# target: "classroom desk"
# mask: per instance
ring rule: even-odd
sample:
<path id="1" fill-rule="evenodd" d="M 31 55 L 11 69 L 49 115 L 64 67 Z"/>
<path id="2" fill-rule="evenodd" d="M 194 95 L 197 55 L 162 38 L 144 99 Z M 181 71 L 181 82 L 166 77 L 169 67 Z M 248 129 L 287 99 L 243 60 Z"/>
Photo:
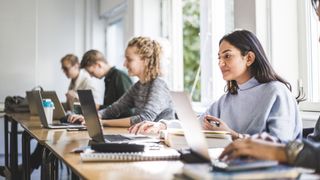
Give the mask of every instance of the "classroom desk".
<path id="1" fill-rule="evenodd" d="M 180 161 L 149 161 L 127 162 L 81 162 L 79 154 L 74 153 L 70 152 L 75 148 L 88 145 L 89 140 L 74 140 L 66 141 L 60 138 L 59 140 L 46 141 L 46 146 L 54 153 L 56 157 L 64 162 L 67 166 L 71 168 L 74 173 L 81 178 L 86 179 L 152 179 L 173 179 L 175 173 L 180 173 L 184 164 Z"/>
<path id="2" fill-rule="evenodd" d="M 14 124 L 19 123 L 25 130 L 22 136 L 22 145 L 24 172 L 24 179 L 30 179 L 29 169 L 30 155 L 30 140 L 33 138 L 45 148 L 43 155 L 43 161 L 47 160 L 48 151 L 60 160 L 61 160 L 71 169 L 74 174 L 73 178 L 77 179 L 79 177 L 85 179 L 107 179 L 122 178 L 148 179 L 152 178 L 159 179 L 172 179 L 175 173 L 180 173 L 184 164 L 179 161 L 159 161 L 137 162 L 109 162 L 85 163 L 81 162 L 79 154 L 71 153 L 71 150 L 77 147 L 87 146 L 90 138 L 89 137 L 87 131 L 68 132 L 64 129 L 57 129 L 57 130 L 41 128 L 39 118 L 35 116 L 30 116 L 27 114 L 12 114 L 7 116 Z M 112 128 L 104 128 L 104 133 L 109 134 L 118 133 L 116 134 L 127 133 L 126 128 Z M 48 167 L 42 168 L 41 173 L 42 180 L 52 176 L 52 173 L 46 173 Z M 17 157 L 13 157 L 15 161 Z M 14 167 L 18 167 L 16 163 Z"/>

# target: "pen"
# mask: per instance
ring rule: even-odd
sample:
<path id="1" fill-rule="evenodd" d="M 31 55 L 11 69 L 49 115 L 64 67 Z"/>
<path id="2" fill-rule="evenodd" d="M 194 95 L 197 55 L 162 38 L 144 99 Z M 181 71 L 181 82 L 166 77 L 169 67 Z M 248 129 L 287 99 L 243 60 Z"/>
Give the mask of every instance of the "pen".
<path id="1" fill-rule="evenodd" d="M 86 131 L 88 129 L 84 128 L 68 128 L 67 131 Z"/>
<path id="2" fill-rule="evenodd" d="M 214 126 L 219 127 L 220 125 L 220 123 L 215 121 L 210 121 L 210 124 Z"/>

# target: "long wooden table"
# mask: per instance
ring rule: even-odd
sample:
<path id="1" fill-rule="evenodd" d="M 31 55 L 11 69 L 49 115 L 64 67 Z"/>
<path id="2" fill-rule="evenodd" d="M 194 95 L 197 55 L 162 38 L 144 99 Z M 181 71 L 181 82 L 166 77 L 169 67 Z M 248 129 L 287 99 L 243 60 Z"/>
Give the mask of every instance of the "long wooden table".
<path id="1" fill-rule="evenodd" d="M 87 131 L 81 131 L 69 132 L 64 129 L 59 129 L 55 130 L 42 128 L 38 117 L 34 116 L 30 116 L 27 114 L 10 114 L 10 118 L 20 124 L 25 130 L 22 137 L 23 162 L 25 171 L 24 175 L 24 179 L 30 179 L 30 174 L 27 173 L 29 168 L 30 156 L 30 139 L 33 138 L 36 140 L 58 159 L 63 161 L 72 171 L 78 177 L 85 179 L 138 179 L 172 179 L 175 173 L 180 173 L 184 164 L 180 161 L 168 161 L 124 162 L 82 162 L 80 159 L 80 154 L 71 152 L 75 148 L 86 146 L 88 145 L 90 139 Z M 127 128 L 104 128 L 104 134 L 120 134 L 127 133 Z M 43 169 L 41 173 L 42 178 L 46 178 L 47 174 L 45 173 L 46 169 Z M 47 158 L 44 155 L 43 158 Z"/>

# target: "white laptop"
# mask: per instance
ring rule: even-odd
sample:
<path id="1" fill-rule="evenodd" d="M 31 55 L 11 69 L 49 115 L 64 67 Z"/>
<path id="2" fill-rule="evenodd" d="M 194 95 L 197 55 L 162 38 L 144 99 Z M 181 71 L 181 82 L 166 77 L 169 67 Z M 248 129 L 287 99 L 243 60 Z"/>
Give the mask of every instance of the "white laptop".
<path id="1" fill-rule="evenodd" d="M 213 169 L 217 169 L 229 171 L 238 170 L 243 170 L 263 168 L 270 167 L 277 165 L 279 163 L 276 161 L 246 160 L 237 159 L 233 161 L 227 162 L 222 162 L 217 159 L 211 158 L 209 154 L 208 147 L 205 138 L 204 133 L 203 135 L 201 124 L 194 112 L 187 94 L 183 92 L 171 92 L 171 94 L 176 112 L 181 122 L 182 128 L 183 128 L 186 140 L 192 152 L 203 160 L 212 164 Z"/>
<path id="2" fill-rule="evenodd" d="M 42 97 L 40 91 L 36 90 L 38 91 L 32 91 L 32 96 L 37 108 L 37 109 L 41 123 L 44 128 L 55 129 L 72 128 L 85 128 L 85 126 L 84 125 L 68 123 L 60 123 L 59 119 L 53 119 L 53 123 L 52 124 L 48 124 L 47 118 L 46 118 L 44 110 L 42 103 Z"/>
<path id="3" fill-rule="evenodd" d="M 40 91 L 42 99 L 50 99 L 53 101 L 55 108 L 53 112 L 53 118 L 55 119 L 59 119 L 65 116 L 66 114 L 64 109 L 55 91 Z M 38 113 L 37 104 L 36 105 L 35 99 L 33 96 L 33 91 L 26 91 L 26 95 L 29 105 L 30 114 L 32 115 L 36 115 L 37 117 Z"/>

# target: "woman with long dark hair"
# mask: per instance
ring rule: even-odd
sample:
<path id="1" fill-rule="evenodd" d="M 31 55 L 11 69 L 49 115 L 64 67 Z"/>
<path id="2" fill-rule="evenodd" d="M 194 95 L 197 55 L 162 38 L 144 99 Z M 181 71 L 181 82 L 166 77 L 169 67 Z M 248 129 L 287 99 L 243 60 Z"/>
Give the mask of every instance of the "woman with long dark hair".
<path id="1" fill-rule="evenodd" d="M 242 141 L 236 141 L 227 146 L 219 158 L 223 159 L 232 159 L 237 158 L 243 156 L 247 156 L 258 159 L 271 160 L 276 160 L 282 163 L 287 163 L 291 165 L 305 167 L 314 169 L 318 172 L 320 172 L 320 118 L 319 118 L 312 134 L 308 136 L 308 139 L 304 139 L 301 141 L 297 140 L 291 141 L 286 144 L 275 143 L 271 142 L 261 139 L 257 139 L 249 138 Z M 312 5 L 314 9 L 320 20 L 320 9 L 319 0 L 311 0 Z M 268 135 L 264 135 L 265 137 L 269 137 Z"/>

